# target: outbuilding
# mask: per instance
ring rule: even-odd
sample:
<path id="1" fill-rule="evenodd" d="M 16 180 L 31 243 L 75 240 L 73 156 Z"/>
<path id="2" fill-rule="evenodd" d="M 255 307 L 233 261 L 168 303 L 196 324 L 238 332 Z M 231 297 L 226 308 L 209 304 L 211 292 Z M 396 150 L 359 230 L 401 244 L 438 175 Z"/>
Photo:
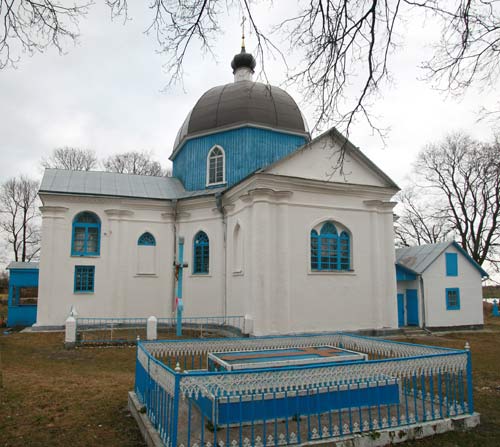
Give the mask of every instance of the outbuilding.
<path id="1" fill-rule="evenodd" d="M 489 276 L 481 266 L 474 261 L 458 243 L 452 241 L 442 243 L 400 248 L 396 250 L 397 297 L 398 309 L 398 327 L 411 326 L 425 327 L 430 329 L 457 328 L 475 328 L 483 326 L 482 292 L 482 280 Z"/>
<path id="2" fill-rule="evenodd" d="M 36 320 L 37 312 L 39 268 L 38 263 L 34 262 L 12 262 L 8 266 L 9 276 L 8 311 L 7 324 L 9 327 L 18 326 L 28 326 L 34 324 Z"/>

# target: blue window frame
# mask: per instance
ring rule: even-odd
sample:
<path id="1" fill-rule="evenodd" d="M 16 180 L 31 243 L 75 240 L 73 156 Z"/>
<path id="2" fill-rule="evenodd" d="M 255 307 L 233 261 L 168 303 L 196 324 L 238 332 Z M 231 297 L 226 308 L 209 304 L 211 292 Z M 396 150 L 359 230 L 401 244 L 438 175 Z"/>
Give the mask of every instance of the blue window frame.
<path id="1" fill-rule="evenodd" d="M 195 236 L 194 240 L 193 249 L 193 274 L 208 274 L 209 270 L 209 239 L 206 233 L 200 230 Z"/>
<path id="2" fill-rule="evenodd" d="M 96 214 L 89 212 L 82 212 L 77 215 L 73 221 L 71 254 L 75 256 L 98 256 L 100 253 L 100 229 L 101 225 L 100 220 Z"/>
<path id="3" fill-rule="evenodd" d="M 449 310 L 459 310 L 460 308 L 460 292 L 459 288 L 447 288 L 446 291 L 446 309 Z"/>
<path id="4" fill-rule="evenodd" d="M 446 276 L 458 276 L 458 257 L 457 253 L 445 253 L 446 269 Z"/>
<path id="5" fill-rule="evenodd" d="M 156 246 L 156 242 L 154 237 L 151 233 L 147 232 L 145 232 L 139 237 L 138 241 L 138 245 L 143 246 Z"/>
<path id="6" fill-rule="evenodd" d="M 74 293 L 93 293 L 94 291 L 95 270 L 95 266 L 75 266 L 74 285 Z"/>
<path id="7" fill-rule="evenodd" d="M 321 228 L 319 234 L 314 228 L 311 232 L 311 270 L 316 271 L 343 271 L 350 270 L 350 237 L 347 231 L 343 231 L 339 234 L 335 225 L 331 222 L 325 222 Z"/>

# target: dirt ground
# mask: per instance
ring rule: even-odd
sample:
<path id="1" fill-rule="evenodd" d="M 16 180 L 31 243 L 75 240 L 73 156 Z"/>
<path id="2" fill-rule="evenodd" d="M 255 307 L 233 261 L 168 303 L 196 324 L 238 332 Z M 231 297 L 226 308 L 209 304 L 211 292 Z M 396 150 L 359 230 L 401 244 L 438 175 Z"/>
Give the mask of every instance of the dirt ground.
<path id="1" fill-rule="evenodd" d="M 128 347 L 63 349 L 63 333 L 3 333 L 4 329 L 0 327 L 0 446 L 10 447 L 31 446 L 72 447 L 85 446 L 143 446 L 142 439 L 133 419 L 127 411 L 127 391 L 133 389 L 135 361 L 135 348 Z M 467 340 L 471 344 L 474 375 L 474 393 L 476 410 L 481 413 L 481 427 L 466 433 L 451 433 L 409 444 L 416 446 L 498 446 L 500 437 L 500 318 L 487 317 L 486 331 L 452 333 L 411 339 L 404 337 L 404 341 L 462 348 Z"/>

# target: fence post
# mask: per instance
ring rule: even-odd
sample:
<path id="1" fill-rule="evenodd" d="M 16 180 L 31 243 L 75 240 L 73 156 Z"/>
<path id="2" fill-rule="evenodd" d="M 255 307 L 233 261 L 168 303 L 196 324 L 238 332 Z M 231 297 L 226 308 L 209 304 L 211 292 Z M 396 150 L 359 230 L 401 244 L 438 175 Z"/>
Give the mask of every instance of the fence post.
<path id="1" fill-rule="evenodd" d="M 466 342 L 465 347 L 467 354 L 467 388 L 468 398 L 467 396 L 468 404 L 468 409 L 470 414 L 474 413 L 473 391 L 472 376 L 472 366 L 471 357 L 470 346 L 468 342 Z"/>
<path id="2" fill-rule="evenodd" d="M 157 318 L 154 316 L 150 316 L 147 321 L 147 340 L 157 340 Z"/>
<path id="3" fill-rule="evenodd" d="M 65 347 L 69 349 L 74 348 L 76 344 L 77 327 L 77 323 L 75 318 L 71 315 L 66 319 L 65 324 Z"/>

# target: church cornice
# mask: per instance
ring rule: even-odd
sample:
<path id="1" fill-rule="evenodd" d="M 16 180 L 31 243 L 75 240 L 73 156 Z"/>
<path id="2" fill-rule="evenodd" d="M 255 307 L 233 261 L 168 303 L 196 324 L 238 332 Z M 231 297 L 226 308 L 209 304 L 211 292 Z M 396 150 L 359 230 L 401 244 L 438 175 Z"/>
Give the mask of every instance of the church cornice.
<path id="1" fill-rule="evenodd" d="M 345 183 L 329 182 L 318 180 L 264 173 L 256 173 L 244 181 L 224 193 L 224 198 L 230 202 L 239 198 L 246 194 L 253 189 L 268 189 L 278 191 L 282 189 L 289 191 L 297 191 L 324 194 L 330 195 L 333 193 L 337 193 L 347 196 L 361 196 L 368 199 L 388 201 L 398 191 L 393 188 Z"/>

